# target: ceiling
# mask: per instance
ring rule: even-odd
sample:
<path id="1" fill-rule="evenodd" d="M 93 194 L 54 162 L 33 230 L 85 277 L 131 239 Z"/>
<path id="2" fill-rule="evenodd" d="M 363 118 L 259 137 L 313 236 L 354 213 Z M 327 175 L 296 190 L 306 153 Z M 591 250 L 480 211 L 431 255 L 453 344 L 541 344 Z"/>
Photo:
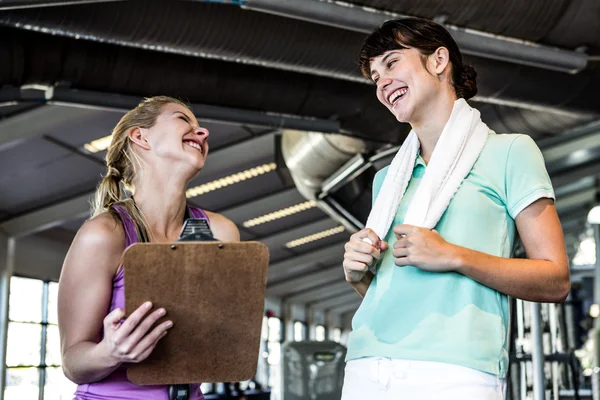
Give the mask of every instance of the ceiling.
<path id="1" fill-rule="evenodd" d="M 291 249 L 288 242 L 341 226 L 317 206 L 255 227 L 244 227 L 245 221 L 305 202 L 286 170 L 280 151 L 280 134 L 286 129 L 344 134 L 367 141 L 375 148 L 401 144 L 409 129 L 396 121 L 374 97 L 374 87 L 360 76 L 356 59 L 365 34 L 359 23 L 363 6 L 383 11 L 432 18 L 452 26 L 529 41 L 570 60 L 586 60 L 580 71 L 562 72 L 543 65 L 523 65 L 522 61 L 499 55 L 512 41 L 476 38 L 483 49 L 465 51 L 465 60 L 477 68 L 479 92 L 472 104 L 480 109 L 484 121 L 497 132 L 529 133 L 541 147 L 557 193 L 557 202 L 571 258 L 586 229 L 586 212 L 597 203 L 600 150 L 600 3 L 596 0 L 566 1 L 433 1 L 352 0 L 357 7 L 347 9 L 335 3 L 312 0 L 288 1 L 299 6 L 297 10 L 264 9 L 278 2 L 248 0 L 244 9 L 236 1 L 220 2 L 157 0 L 101 1 L 49 7 L 45 1 L 10 1 L 0 3 L 0 229 L 18 236 L 42 236 L 67 244 L 89 213 L 88 201 L 104 170 L 103 152 L 91 154 L 82 145 L 109 134 L 120 117 L 143 97 L 164 94 L 189 101 L 202 124 L 210 130 L 211 152 L 206 167 L 190 186 L 207 183 L 264 164 L 277 163 L 278 169 L 245 181 L 189 199 L 191 204 L 229 216 L 240 228 L 243 239 L 266 242 L 271 252 L 267 295 L 343 315 L 358 306 L 351 288 L 344 282 L 341 262 L 347 230 Z M 343 205 L 362 219 L 357 209 L 371 194 L 367 186 L 358 201 Z M 383 157 L 372 169 L 381 168 L 389 158 Z M 541 63 L 551 65 L 552 57 Z"/>

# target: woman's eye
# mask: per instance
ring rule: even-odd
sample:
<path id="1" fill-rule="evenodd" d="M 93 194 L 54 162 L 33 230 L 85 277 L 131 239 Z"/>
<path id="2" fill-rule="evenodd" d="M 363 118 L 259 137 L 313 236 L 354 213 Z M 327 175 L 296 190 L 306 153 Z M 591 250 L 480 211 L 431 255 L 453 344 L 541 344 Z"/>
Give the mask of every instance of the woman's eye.
<path id="1" fill-rule="evenodd" d="M 187 123 L 189 123 L 189 121 L 183 116 L 181 116 L 178 118 L 186 122 Z"/>
<path id="2" fill-rule="evenodd" d="M 388 62 L 387 67 L 388 69 L 392 67 L 396 62 L 396 60 L 392 60 Z"/>

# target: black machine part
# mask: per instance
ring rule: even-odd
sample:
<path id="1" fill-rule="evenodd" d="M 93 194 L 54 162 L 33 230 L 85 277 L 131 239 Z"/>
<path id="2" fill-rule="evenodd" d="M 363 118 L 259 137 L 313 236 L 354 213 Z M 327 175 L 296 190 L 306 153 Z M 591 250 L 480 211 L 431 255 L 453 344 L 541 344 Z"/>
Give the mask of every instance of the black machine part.
<path id="1" fill-rule="evenodd" d="M 183 227 L 180 233 L 179 241 L 216 241 L 210 228 L 208 221 L 205 219 L 194 219 L 190 218 L 185 220 Z"/>

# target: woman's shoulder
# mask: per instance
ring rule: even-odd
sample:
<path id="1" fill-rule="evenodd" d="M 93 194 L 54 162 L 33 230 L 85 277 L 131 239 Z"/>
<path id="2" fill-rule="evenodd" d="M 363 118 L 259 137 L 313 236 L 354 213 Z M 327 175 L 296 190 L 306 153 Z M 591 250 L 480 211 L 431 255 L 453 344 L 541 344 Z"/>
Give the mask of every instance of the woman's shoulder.
<path id="1" fill-rule="evenodd" d="M 496 152 L 501 152 L 508 154 L 514 146 L 522 147 L 537 148 L 537 145 L 532 137 L 530 135 L 519 133 L 507 133 L 497 134 L 490 130 L 490 134 L 486 143 L 485 150 Z"/>
<path id="2" fill-rule="evenodd" d="M 126 245 L 125 234 L 118 218 L 108 213 L 102 213 L 86 221 L 78 231 L 66 256 L 62 274 L 66 276 L 74 276 L 78 280 L 95 279 L 104 277 L 108 279 L 113 277 L 122 261 L 122 256 Z"/>
<path id="3" fill-rule="evenodd" d="M 210 222 L 211 228 L 215 237 L 216 238 L 223 241 L 229 241 L 231 242 L 240 240 L 240 235 L 239 230 L 234 222 L 228 218 L 221 214 L 208 211 L 205 211 L 208 217 Z"/>
<path id="4" fill-rule="evenodd" d="M 79 244 L 87 246 L 101 246 L 110 249 L 121 249 L 125 247 L 125 233 L 122 225 L 116 216 L 109 212 L 104 212 L 91 218 L 84 223 L 77 233 L 75 241 Z"/>

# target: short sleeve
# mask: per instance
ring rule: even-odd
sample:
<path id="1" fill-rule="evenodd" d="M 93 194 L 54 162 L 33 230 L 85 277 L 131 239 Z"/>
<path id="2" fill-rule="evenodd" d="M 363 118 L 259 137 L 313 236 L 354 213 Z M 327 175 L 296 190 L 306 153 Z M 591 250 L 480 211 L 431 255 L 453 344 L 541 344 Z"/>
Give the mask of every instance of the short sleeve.
<path id="1" fill-rule="evenodd" d="M 516 137 L 512 142 L 508 151 L 505 169 L 505 198 L 507 210 L 513 219 L 522 211 L 534 202 L 542 198 L 548 198 L 555 199 L 554 192 L 550 178 L 546 169 L 542 153 L 531 137 L 527 135 L 516 135 Z"/>
<path id="2" fill-rule="evenodd" d="M 387 166 L 376 173 L 373 181 L 372 190 L 372 205 L 374 205 L 376 199 L 383 184 L 383 182 L 387 174 L 387 172 L 389 168 L 389 166 Z"/>

